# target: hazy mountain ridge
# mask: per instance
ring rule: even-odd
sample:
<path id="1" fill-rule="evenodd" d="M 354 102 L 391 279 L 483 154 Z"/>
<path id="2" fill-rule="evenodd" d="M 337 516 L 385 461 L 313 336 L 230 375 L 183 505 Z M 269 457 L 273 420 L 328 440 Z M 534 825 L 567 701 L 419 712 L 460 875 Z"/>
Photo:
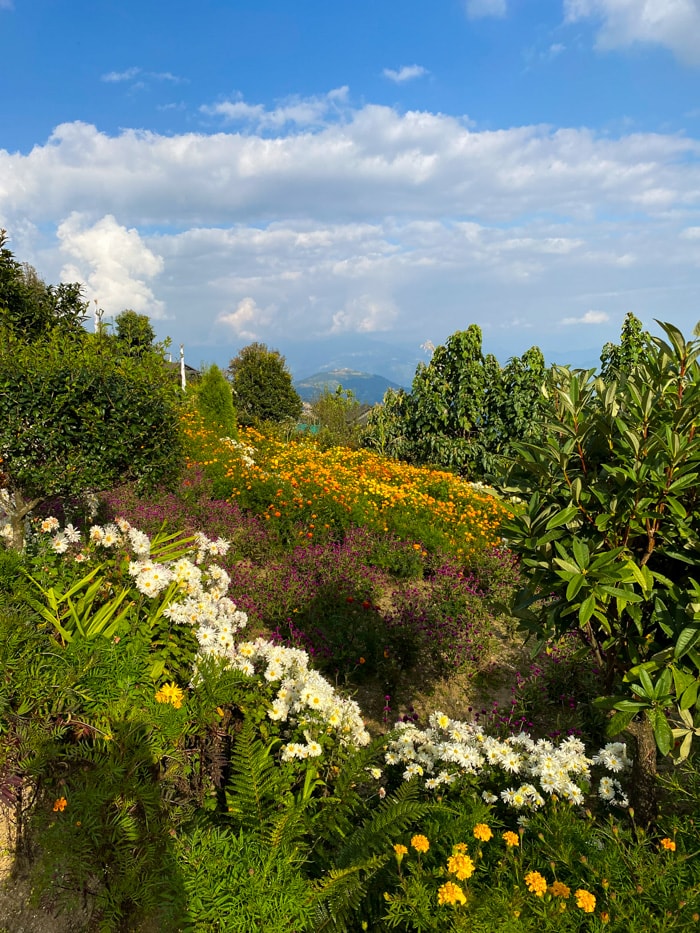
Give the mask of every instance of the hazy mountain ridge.
<path id="1" fill-rule="evenodd" d="M 311 402 L 325 389 L 334 392 L 339 385 L 344 389 L 351 390 L 359 402 L 372 405 L 382 402 L 385 392 L 390 388 L 397 390 L 400 386 L 382 376 L 345 368 L 317 373 L 295 382 L 294 385 L 302 400 Z"/>

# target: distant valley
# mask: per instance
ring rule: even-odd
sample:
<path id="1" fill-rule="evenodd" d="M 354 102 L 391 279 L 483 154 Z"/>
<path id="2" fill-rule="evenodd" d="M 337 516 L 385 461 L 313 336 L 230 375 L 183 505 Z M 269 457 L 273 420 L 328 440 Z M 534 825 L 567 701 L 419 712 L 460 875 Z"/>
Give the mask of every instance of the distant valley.
<path id="1" fill-rule="evenodd" d="M 390 388 L 396 390 L 400 388 L 398 384 L 389 380 L 382 376 L 354 370 L 347 368 L 343 368 L 318 373 L 294 382 L 295 387 L 303 401 L 311 402 L 326 389 L 333 392 L 340 386 L 346 390 L 351 390 L 360 403 L 372 405 L 382 402 L 385 392 Z"/>

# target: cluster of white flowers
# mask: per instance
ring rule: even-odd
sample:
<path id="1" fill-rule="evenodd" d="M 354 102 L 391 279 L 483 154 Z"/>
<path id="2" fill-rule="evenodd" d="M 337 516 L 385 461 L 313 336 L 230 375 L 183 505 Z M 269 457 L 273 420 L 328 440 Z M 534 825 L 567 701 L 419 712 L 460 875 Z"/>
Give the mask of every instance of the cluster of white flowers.
<path id="1" fill-rule="evenodd" d="M 254 466 L 255 464 L 254 456 L 256 452 L 255 448 L 245 445 L 237 440 L 228 437 L 220 439 L 227 443 L 230 447 L 238 453 L 243 464 L 248 467 Z"/>
<path id="2" fill-rule="evenodd" d="M 354 701 L 342 698 L 322 675 L 308 666 L 309 660 L 307 653 L 301 650 L 283 647 L 263 638 L 247 642 L 226 644 L 219 627 L 207 625 L 206 630 L 211 629 L 211 635 L 203 642 L 203 626 L 198 632 L 202 653 L 224 658 L 235 668 L 253 676 L 262 676 L 268 683 L 280 684 L 268 712 L 269 719 L 305 726 L 306 744 L 291 742 L 282 748 L 283 759 L 315 757 L 321 753 L 319 744 L 315 737 L 323 733 L 333 735 L 345 746 L 358 747 L 368 744 L 370 738 L 364 726 L 359 707 Z"/>
<path id="3" fill-rule="evenodd" d="M 423 778 L 427 790 L 450 784 L 463 775 L 480 775 L 499 782 L 513 774 L 526 779 L 516 787 L 508 786 L 496 794 L 486 791 L 481 795 L 487 803 L 494 803 L 499 799 L 516 809 L 537 809 L 545 804 L 544 794 L 560 796 L 574 804 L 582 804 L 584 797 L 578 781 L 589 781 L 591 764 L 601 765 L 609 770 L 620 771 L 631 765 L 623 743 L 611 743 L 592 758 L 586 757 L 584 744 L 571 735 L 557 745 L 548 739 L 533 740 L 526 732 L 502 740 L 488 735 L 475 724 L 452 719 L 437 710 L 431 715 L 428 729 L 422 730 L 411 723 L 397 722 L 395 736 L 389 742 L 385 758 L 387 764 L 404 766 L 403 778 L 408 781 L 415 777 Z M 627 800 L 618 781 L 604 777 L 599 788 L 600 797 L 610 804 L 626 806 Z"/>
<path id="4" fill-rule="evenodd" d="M 359 747 L 369 742 L 358 705 L 353 701 L 341 697 L 317 671 L 309 668 L 309 658 L 305 651 L 282 647 L 262 638 L 247 642 L 236 642 L 235 637 L 247 624 L 247 617 L 227 595 L 230 579 L 225 570 L 215 564 L 200 566 L 208 558 L 226 554 L 230 544 L 222 538 L 211 540 L 201 533 L 195 535 L 196 563 L 186 557 L 162 561 L 151 559 L 151 541 L 146 534 L 132 527 L 126 519 L 119 518 L 112 524 L 90 527 L 89 537 L 94 546 L 106 549 L 127 548 L 133 555 L 127 569 L 140 593 L 154 598 L 171 586 L 169 603 L 162 613 L 175 623 L 195 626 L 201 656 L 212 655 L 224 659 L 234 668 L 279 686 L 268 713 L 269 719 L 289 723 L 291 728 L 301 727 L 306 742 L 290 741 L 282 749 L 283 760 L 314 758 L 322 754 L 322 747 L 317 737 L 327 733 L 346 746 Z M 50 518 L 41 522 L 41 532 L 54 534 L 51 545 L 59 553 L 65 553 L 69 544 L 80 542 L 80 534 L 70 525 L 61 531 L 58 519 Z"/>

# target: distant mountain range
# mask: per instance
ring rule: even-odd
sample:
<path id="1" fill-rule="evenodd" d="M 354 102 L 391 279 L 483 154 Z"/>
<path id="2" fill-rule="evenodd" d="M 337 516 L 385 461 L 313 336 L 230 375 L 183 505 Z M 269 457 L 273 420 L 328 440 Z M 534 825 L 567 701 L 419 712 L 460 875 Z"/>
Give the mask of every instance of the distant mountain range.
<path id="1" fill-rule="evenodd" d="M 346 368 L 320 372 L 295 382 L 294 385 L 302 400 L 311 402 L 325 389 L 334 392 L 339 385 L 346 390 L 351 390 L 359 402 L 372 405 L 382 402 L 385 392 L 390 388 L 395 390 L 401 387 L 397 384 L 381 376 Z"/>

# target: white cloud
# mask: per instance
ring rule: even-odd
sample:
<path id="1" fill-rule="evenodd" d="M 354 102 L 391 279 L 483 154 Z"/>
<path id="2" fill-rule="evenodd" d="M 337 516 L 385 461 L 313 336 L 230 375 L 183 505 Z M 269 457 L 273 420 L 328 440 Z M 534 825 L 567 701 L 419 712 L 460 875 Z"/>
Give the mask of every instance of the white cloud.
<path id="1" fill-rule="evenodd" d="M 100 80 L 107 83 L 114 83 L 133 82 L 135 78 L 147 79 L 159 81 L 163 81 L 177 84 L 182 83 L 183 79 L 169 72 L 158 72 L 146 71 L 139 67 L 133 66 L 121 72 L 113 71 L 101 75 Z M 140 80 L 135 86 L 141 87 L 144 86 L 144 81 Z"/>
<path id="2" fill-rule="evenodd" d="M 120 72 L 114 71 L 106 73 L 101 76 L 101 81 L 109 83 L 117 83 L 131 81 L 136 77 L 141 74 L 142 69 L 138 67 L 132 67 Z"/>
<path id="3" fill-rule="evenodd" d="M 580 317 L 569 317 L 562 319 L 560 323 L 564 325 L 596 325 L 603 324 L 609 321 L 610 317 L 608 313 L 601 311 L 589 310 Z"/>
<path id="4" fill-rule="evenodd" d="M 163 260 L 146 247 L 137 230 L 120 226 L 111 214 L 90 226 L 81 214 L 74 212 L 59 225 L 57 231 L 61 252 L 67 259 L 61 271 L 61 279 L 65 281 L 82 281 L 86 287 L 86 299 L 96 302 L 109 316 L 128 308 L 156 319 L 166 317 L 163 302 L 157 299 L 146 282 L 163 270 Z"/>
<path id="5" fill-rule="evenodd" d="M 687 64 L 700 66 L 700 3 L 696 0 L 564 0 L 565 20 L 571 23 L 590 18 L 601 22 L 597 37 L 597 45 L 602 51 L 627 47 L 637 43 L 662 45 Z"/>
<path id="6" fill-rule="evenodd" d="M 482 132 L 455 117 L 367 104 L 356 108 L 341 94 L 283 102 L 269 110 L 254 102 L 232 101 L 255 109 L 243 133 L 236 131 L 171 135 L 129 130 L 110 136 L 82 122 L 59 125 L 48 142 L 25 154 L 0 151 L 0 223 L 13 235 L 18 255 L 31 261 L 48 281 L 81 279 L 109 314 L 130 307 L 153 316 L 169 314 L 158 335 L 219 351 L 235 340 L 310 340 L 319 335 L 386 335 L 386 339 L 442 342 L 449 333 L 474 320 L 488 334 L 546 344 L 559 330 L 551 325 L 565 315 L 579 323 L 598 323 L 594 339 L 616 339 L 612 324 L 586 317 L 587 309 L 604 307 L 611 323 L 631 308 L 646 319 L 666 318 L 672 291 L 674 322 L 683 328 L 684 314 L 695 325 L 699 259 L 695 231 L 700 225 L 700 141 L 689 136 L 640 133 L 605 137 L 589 130 L 527 126 Z M 292 105 L 324 114 L 312 125 L 270 116 Z"/>
<path id="7" fill-rule="evenodd" d="M 427 69 L 419 65 L 412 65 L 410 66 L 403 66 L 397 70 L 386 68 L 382 71 L 383 76 L 398 84 L 406 82 L 413 79 L 427 75 L 429 73 Z"/>
<path id="8" fill-rule="evenodd" d="M 468 17 L 474 19 L 488 17 L 494 17 L 501 18 L 505 16 L 507 12 L 507 5 L 506 0 L 465 0 L 465 6 Z"/>
<path id="9" fill-rule="evenodd" d="M 245 340 L 255 340 L 260 336 L 265 327 L 269 322 L 269 313 L 261 310 L 252 297 L 248 296 L 239 301 L 234 312 L 223 312 L 218 315 L 216 322 L 231 330 L 236 337 Z"/>
<path id="10" fill-rule="evenodd" d="M 331 90 L 325 95 L 303 98 L 295 96 L 285 98 L 271 111 L 260 104 L 249 104 L 240 96 L 233 100 L 222 101 L 211 105 L 204 105 L 200 108 L 201 112 L 209 116 L 220 117 L 226 122 L 246 122 L 254 124 L 258 129 L 269 129 L 280 130 L 289 124 L 301 127 L 315 127 L 322 126 L 345 109 L 349 89 L 345 86 Z"/>

